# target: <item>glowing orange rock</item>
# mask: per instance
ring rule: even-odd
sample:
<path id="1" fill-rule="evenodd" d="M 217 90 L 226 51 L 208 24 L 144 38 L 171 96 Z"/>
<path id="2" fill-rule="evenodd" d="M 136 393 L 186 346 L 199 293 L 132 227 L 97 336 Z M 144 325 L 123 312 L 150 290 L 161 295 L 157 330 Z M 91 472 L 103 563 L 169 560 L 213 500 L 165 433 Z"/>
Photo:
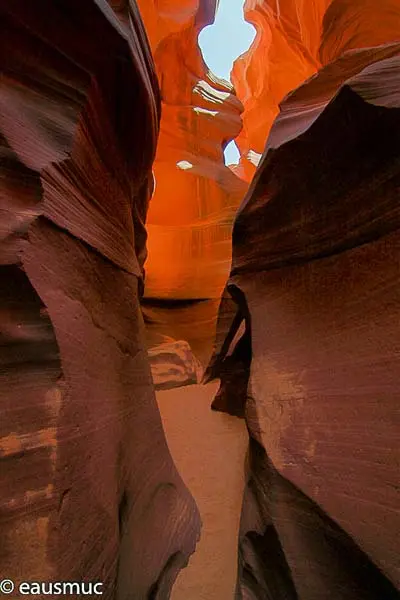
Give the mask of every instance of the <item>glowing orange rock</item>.
<path id="1" fill-rule="evenodd" d="M 272 124 L 279 111 L 279 104 L 286 95 L 318 71 L 321 66 L 328 63 L 347 51 L 394 41 L 399 38 L 400 24 L 400 9 L 398 0 L 384 0 L 379 3 L 373 0 L 247 0 L 244 7 L 245 19 L 256 27 L 257 35 L 252 47 L 234 63 L 232 79 L 238 96 L 244 104 L 243 129 L 236 141 L 241 153 L 241 174 L 249 181 L 253 176 Z"/>
<path id="2" fill-rule="evenodd" d="M 246 190 L 246 185 L 224 163 L 223 150 L 227 143 L 239 134 L 242 126 L 240 116 L 243 107 L 235 95 L 231 84 L 214 76 L 206 67 L 199 48 L 197 38 L 202 27 L 212 22 L 215 14 L 215 2 L 166 2 L 161 5 L 142 0 L 140 6 L 152 47 L 162 95 L 162 114 L 160 135 L 156 159 L 154 164 L 155 192 L 150 204 L 147 221 L 148 241 L 148 256 L 146 264 L 146 297 L 180 299 L 215 298 L 220 295 L 229 270 L 231 246 L 231 226 L 234 214 Z"/>

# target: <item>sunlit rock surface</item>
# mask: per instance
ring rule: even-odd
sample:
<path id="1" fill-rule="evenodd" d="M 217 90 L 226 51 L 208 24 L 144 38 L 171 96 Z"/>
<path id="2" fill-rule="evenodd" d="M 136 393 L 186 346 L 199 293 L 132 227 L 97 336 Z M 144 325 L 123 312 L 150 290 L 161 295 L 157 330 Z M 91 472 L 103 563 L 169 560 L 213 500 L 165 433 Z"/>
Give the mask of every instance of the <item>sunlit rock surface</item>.
<path id="1" fill-rule="evenodd" d="M 197 39 L 202 28 L 212 22 L 215 16 L 216 2 L 211 0 L 157 3 L 149 0 L 139 2 L 152 47 L 162 96 L 162 113 L 160 137 L 154 166 L 155 192 L 150 204 L 147 222 L 148 240 L 148 259 L 146 265 L 146 297 L 169 299 L 203 299 L 218 298 L 223 289 L 230 268 L 231 246 L 231 231 L 234 214 L 246 190 L 246 185 L 224 164 L 223 149 L 228 142 L 239 134 L 242 126 L 240 116 L 243 107 L 236 96 L 230 83 L 219 79 L 209 72 L 202 58 Z"/>
<path id="2" fill-rule="evenodd" d="M 174 579 L 193 551 L 199 533 L 199 517 L 193 501 L 175 469 L 166 444 L 152 386 L 139 301 L 145 246 L 144 220 L 152 186 L 151 170 L 157 144 L 160 102 L 153 62 L 135 2 L 119 3 L 117 13 L 104 0 L 28 1 L 0 2 L 2 26 L 1 136 L 2 171 L 0 267 L 1 285 L 1 417 L 0 434 L 1 526 L 0 573 L 16 581 L 103 581 L 103 598 L 167 598 Z"/>
<path id="3" fill-rule="evenodd" d="M 201 383 L 203 375 L 203 369 L 201 364 L 192 351 L 189 344 L 183 340 L 173 340 L 168 338 L 163 343 L 155 347 L 150 348 L 149 355 L 151 369 L 154 385 L 156 390 L 169 389 L 182 386 Z"/>
<path id="4" fill-rule="evenodd" d="M 240 176 L 249 182 L 254 174 L 272 124 L 278 113 L 280 103 L 286 95 L 325 65 L 339 57 L 344 52 L 382 44 L 398 40 L 400 28 L 399 0 L 353 0 L 246 0 L 244 7 L 245 19 L 256 27 L 257 36 L 249 51 L 236 61 L 232 73 L 232 80 L 238 96 L 244 105 L 243 129 L 236 141 L 242 155 Z"/>
<path id="5" fill-rule="evenodd" d="M 204 367 L 207 365 L 213 352 L 214 341 L 216 329 L 216 317 L 219 305 L 219 299 L 196 301 L 171 302 L 165 301 L 154 301 L 147 299 L 141 301 L 145 321 L 147 342 L 150 349 L 155 348 L 164 342 L 166 338 L 185 340 L 189 345 L 192 351 Z"/>
<path id="6" fill-rule="evenodd" d="M 234 225 L 232 270 L 220 311 L 216 352 L 208 373 L 223 379 L 214 407 L 235 414 L 243 409 L 251 437 L 239 545 L 238 597 L 257 600 L 261 598 L 315 600 L 323 598 L 377 600 L 400 597 L 397 437 L 398 433 L 398 385 L 400 373 L 400 251 L 398 194 L 400 177 L 400 44 L 392 43 L 392 21 L 398 17 L 394 3 L 376 4 L 376 30 L 361 10 L 358 27 L 353 23 L 355 3 L 349 4 L 348 22 L 335 11 L 344 33 L 329 49 L 328 37 L 322 45 L 330 57 L 316 75 L 281 103 L 281 111 L 271 130 L 264 156 Z M 356 31 L 359 49 L 349 48 L 345 40 Z M 345 3 L 333 2 L 329 10 L 345 9 Z M 386 15 L 388 28 L 386 34 L 379 28 Z"/>
<path id="7" fill-rule="evenodd" d="M 134 0 L 0 1 L 3 31 L 1 99 L 2 211 L 0 254 L 1 295 L 0 572 L 17 581 L 103 581 L 105 599 L 166 600 L 176 575 L 194 549 L 199 530 L 199 515 L 170 458 L 156 405 L 146 347 L 154 359 L 164 335 L 188 342 L 195 356 L 204 362 L 229 264 L 231 222 L 252 170 L 262 161 L 234 227 L 232 273 L 221 302 L 216 351 L 208 375 L 222 377 L 213 408 L 244 416 L 251 437 L 246 476 L 247 481 L 240 528 L 237 598 L 281 600 L 389 600 L 399 597 L 398 482 L 394 453 L 398 437 L 395 428 L 399 373 L 399 218 L 398 209 L 400 128 L 398 17 L 397 2 L 248 2 L 246 13 L 258 22 L 259 35 L 251 52 L 236 65 L 245 70 L 237 91 L 245 106 L 241 164 L 229 170 L 223 166 L 222 146 L 240 131 L 241 106 L 230 85 L 208 74 L 197 47 L 197 32 L 214 17 L 215 2 L 140 1 L 156 63 L 154 67 Z M 218 441 L 218 426 L 208 440 L 201 415 L 211 388 L 192 386 L 162 393 L 164 421 L 171 427 L 170 443 L 192 490 L 200 497 L 206 525 L 200 553 L 191 562 L 208 572 L 202 587 L 205 597 L 231 593 L 232 539 L 236 534 L 242 448 L 237 447 L 225 473 Z M 150 253 L 147 265 L 146 340 L 139 303 L 146 252 L 144 218 L 154 190 L 149 217 Z M 183 571 L 176 596 L 196 600 L 199 579 Z M 229 445 L 246 434 L 237 418 L 233 427 L 210 411 L 210 423 L 223 424 Z M 161 377 L 183 347 L 160 350 Z M 159 128 L 160 102 L 155 69 L 160 83 L 164 113 L 153 179 L 152 170 Z M 200 369 L 185 358 L 181 364 L 199 377 Z M 213 547 L 218 523 L 223 523 L 224 533 Z M 185 417 L 198 436 L 186 435 Z M 270 132 L 280 101 L 283 109 Z"/>

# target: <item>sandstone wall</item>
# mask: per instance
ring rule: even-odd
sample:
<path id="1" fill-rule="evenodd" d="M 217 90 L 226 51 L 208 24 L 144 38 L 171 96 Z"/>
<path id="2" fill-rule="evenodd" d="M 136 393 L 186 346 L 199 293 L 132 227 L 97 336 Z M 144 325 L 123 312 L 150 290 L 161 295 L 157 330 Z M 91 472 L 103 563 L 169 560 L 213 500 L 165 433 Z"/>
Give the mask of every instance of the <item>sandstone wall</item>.
<path id="1" fill-rule="evenodd" d="M 146 297 L 168 299 L 206 299 L 219 297 L 229 271 L 231 246 L 231 229 L 235 212 L 246 191 L 246 185 L 224 165 L 223 150 L 226 144 L 240 133 L 242 107 L 230 83 L 215 77 L 207 68 L 202 58 L 197 39 L 202 28 L 214 21 L 216 0 L 154 3 L 147 0 L 141 0 L 139 4 L 150 39 L 161 91 L 162 113 L 160 136 L 154 168 L 155 192 L 151 202 L 147 221 L 148 239 L 148 260 L 146 266 Z"/>
<path id="2" fill-rule="evenodd" d="M 400 47 L 394 40 L 398 35 L 399 3 L 349 3 L 333 1 L 324 13 L 319 4 L 301 21 L 305 3 L 290 3 L 297 11 L 299 22 L 289 18 L 289 3 L 252 2 L 247 5 L 262 22 L 258 45 L 268 36 L 270 62 L 265 69 L 252 70 L 245 81 L 258 89 L 259 95 L 245 103 L 245 131 L 264 155 L 234 224 L 232 270 L 221 305 L 216 350 L 208 374 L 222 378 L 213 408 L 244 415 L 251 435 L 239 546 L 238 598 L 289 598 L 307 600 L 330 598 L 337 600 L 398 598 L 400 589 L 397 474 L 399 347 L 399 263 Z M 278 106 L 279 97 L 266 93 L 277 88 L 276 69 L 300 83 L 308 69 L 318 72 L 283 100 L 264 149 L 261 144 Z M 261 50 L 256 44 L 241 64 L 258 64 Z M 251 101 L 265 119 L 257 120 L 250 112 Z M 304 51 L 298 53 L 294 41 L 301 42 Z M 323 36 L 314 35 L 318 23 Z"/>
<path id="3" fill-rule="evenodd" d="M 152 59 L 135 1 L 112 8 L 103 0 L 40 1 L 0 1 L 2 25 L 1 138 L 2 169 L 0 269 L 1 283 L 1 429 L 0 433 L 1 529 L 0 570 L 2 575 L 18 581 L 102 581 L 104 598 L 167 598 L 176 574 L 193 551 L 199 532 L 199 517 L 195 504 L 177 473 L 167 447 L 153 391 L 139 303 L 145 247 L 144 221 L 152 186 L 151 172 L 159 130 L 160 98 Z"/>
<path id="4" fill-rule="evenodd" d="M 279 111 L 279 105 L 286 95 L 316 73 L 323 66 L 334 60 L 345 52 L 395 41 L 399 39 L 399 0 L 386 0 L 379 2 L 372 0 L 357 0 L 350 2 L 346 0 L 246 0 L 244 7 L 245 19 L 256 27 L 257 36 L 249 51 L 236 60 L 232 73 L 232 79 L 237 95 L 244 105 L 243 129 L 236 141 L 241 154 L 240 174 L 245 180 L 250 181 L 263 151 L 270 129 Z"/>

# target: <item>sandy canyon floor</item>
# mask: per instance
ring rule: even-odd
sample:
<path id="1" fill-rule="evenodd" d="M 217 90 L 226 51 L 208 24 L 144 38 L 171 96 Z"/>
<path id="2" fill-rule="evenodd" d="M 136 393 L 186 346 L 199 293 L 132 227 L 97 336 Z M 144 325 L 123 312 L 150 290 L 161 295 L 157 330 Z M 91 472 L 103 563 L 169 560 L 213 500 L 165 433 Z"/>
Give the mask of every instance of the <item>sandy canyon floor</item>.
<path id="1" fill-rule="evenodd" d="M 196 500 L 200 511 L 203 524 L 201 538 L 187 568 L 181 571 L 173 590 L 171 600 L 233 600 L 235 587 L 237 554 L 237 540 L 244 483 L 244 463 L 247 446 L 247 432 L 243 421 L 225 414 L 211 411 L 210 406 L 213 397 L 218 388 L 218 382 L 205 385 L 195 385 L 156 393 L 169 447 L 180 474 Z"/>

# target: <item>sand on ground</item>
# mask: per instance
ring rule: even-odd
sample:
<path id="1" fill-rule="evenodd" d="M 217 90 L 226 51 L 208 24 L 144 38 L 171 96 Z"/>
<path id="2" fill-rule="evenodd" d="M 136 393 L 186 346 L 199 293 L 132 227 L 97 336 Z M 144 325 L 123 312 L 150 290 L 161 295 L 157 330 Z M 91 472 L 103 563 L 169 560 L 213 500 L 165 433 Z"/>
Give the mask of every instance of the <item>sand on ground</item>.
<path id="1" fill-rule="evenodd" d="M 169 447 L 177 468 L 196 501 L 200 511 L 203 524 L 201 538 L 187 568 L 182 570 L 176 582 L 171 596 L 171 600 L 233 600 L 236 580 L 237 562 L 237 540 L 244 483 L 244 463 L 248 440 L 244 421 L 210 409 L 212 399 L 218 388 L 218 382 L 205 385 L 196 385 L 157 392 L 157 399 Z"/>

